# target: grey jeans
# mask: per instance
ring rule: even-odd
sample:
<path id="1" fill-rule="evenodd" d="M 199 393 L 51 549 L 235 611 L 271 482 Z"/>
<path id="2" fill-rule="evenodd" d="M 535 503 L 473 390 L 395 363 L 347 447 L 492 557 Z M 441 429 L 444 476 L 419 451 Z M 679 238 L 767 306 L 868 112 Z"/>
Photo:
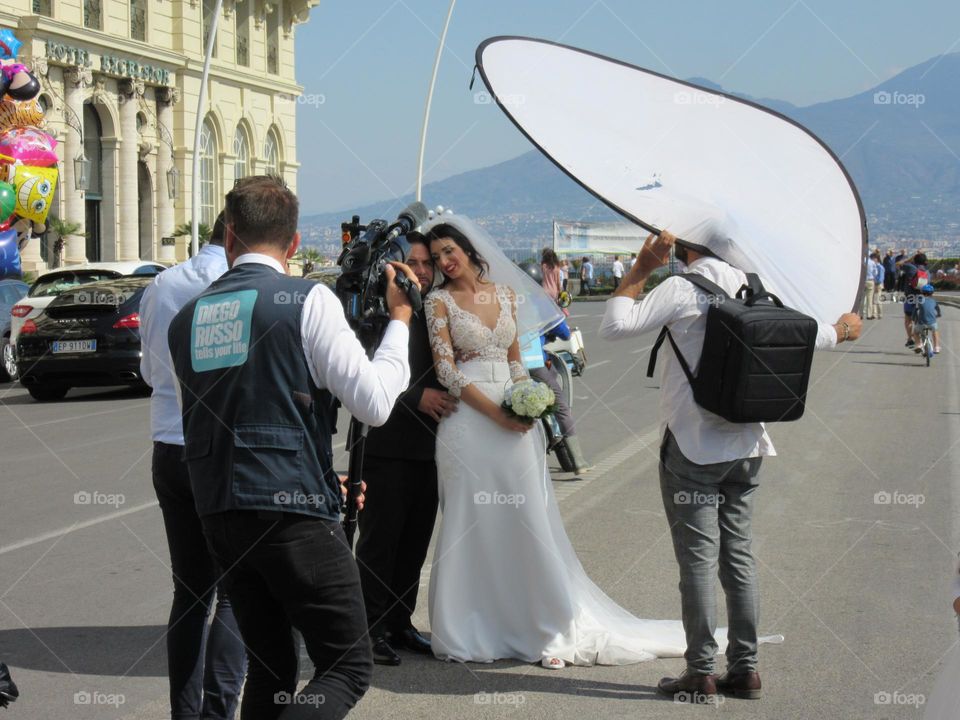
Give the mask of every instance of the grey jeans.
<path id="1" fill-rule="evenodd" d="M 718 647 L 714 635 L 717 626 L 716 577 L 718 573 L 726 597 L 728 622 L 727 670 L 735 673 L 755 671 L 757 667 L 759 596 L 755 561 L 751 551 L 753 503 L 762 457 L 704 465 L 695 464 L 683 456 L 669 428 L 661 446 L 659 471 L 662 496 L 679 570 L 682 618 L 687 644 L 685 656 L 690 673 L 709 674 L 715 672 L 715 657 Z"/>

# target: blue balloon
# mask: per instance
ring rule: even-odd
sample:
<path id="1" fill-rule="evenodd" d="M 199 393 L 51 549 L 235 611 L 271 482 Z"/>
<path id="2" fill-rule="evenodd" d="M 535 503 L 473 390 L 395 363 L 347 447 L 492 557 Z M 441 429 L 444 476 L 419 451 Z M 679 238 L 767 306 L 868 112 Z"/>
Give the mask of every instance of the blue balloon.
<path id="1" fill-rule="evenodd" d="M 10 59 L 15 58 L 22 44 L 16 37 L 11 30 L 7 28 L 0 30 L 0 59 Z"/>
<path id="2" fill-rule="evenodd" d="M 21 259 L 18 244 L 18 232 L 14 229 L 9 229 L 0 233 L 0 279 L 13 278 L 22 278 L 22 270 Z"/>

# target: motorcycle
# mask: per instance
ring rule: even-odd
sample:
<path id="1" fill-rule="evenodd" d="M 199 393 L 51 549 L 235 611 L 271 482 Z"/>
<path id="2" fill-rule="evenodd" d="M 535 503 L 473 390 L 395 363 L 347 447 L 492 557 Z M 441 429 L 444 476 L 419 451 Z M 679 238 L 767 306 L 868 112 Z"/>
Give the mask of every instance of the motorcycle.
<path id="1" fill-rule="evenodd" d="M 585 369 L 587 361 L 581 331 L 574 326 L 570 330 L 570 338 L 566 340 L 548 333 L 547 342 L 544 346 L 545 365 L 557 373 L 564 399 L 572 410 L 573 404 L 573 377 L 581 377 Z M 541 419 L 547 442 L 547 451 L 555 454 L 563 472 L 574 472 L 576 468 L 568 449 L 558 421 L 553 413 L 549 413 Z"/>

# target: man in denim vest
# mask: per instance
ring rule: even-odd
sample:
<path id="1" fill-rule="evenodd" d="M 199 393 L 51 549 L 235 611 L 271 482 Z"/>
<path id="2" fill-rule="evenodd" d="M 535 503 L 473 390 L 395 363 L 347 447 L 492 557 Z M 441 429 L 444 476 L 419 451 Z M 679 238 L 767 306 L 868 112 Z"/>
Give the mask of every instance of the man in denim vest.
<path id="1" fill-rule="evenodd" d="M 392 319 L 372 361 L 349 328 L 337 297 L 326 286 L 286 275 L 286 263 L 299 247 L 298 201 L 278 177 L 258 176 L 242 179 L 226 197 L 226 256 L 231 269 L 179 312 L 170 325 L 169 339 L 182 405 L 186 463 L 207 542 L 225 573 L 222 583 L 231 597 L 250 660 L 241 711 L 243 719 L 306 718 L 342 718 L 366 691 L 373 666 L 357 568 L 340 526 L 341 487 L 332 469 L 331 435 L 335 432 L 337 398 L 358 418 L 371 425 L 383 425 L 409 379 L 407 348 L 411 310 L 407 297 L 393 281 L 399 269 L 417 283 L 410 269 L 398 264 L 388 268 L 387 301 Z M 311 682 L 297 695 L 298 647 L 291 629 L 299 630 L 316 670 Z"/>

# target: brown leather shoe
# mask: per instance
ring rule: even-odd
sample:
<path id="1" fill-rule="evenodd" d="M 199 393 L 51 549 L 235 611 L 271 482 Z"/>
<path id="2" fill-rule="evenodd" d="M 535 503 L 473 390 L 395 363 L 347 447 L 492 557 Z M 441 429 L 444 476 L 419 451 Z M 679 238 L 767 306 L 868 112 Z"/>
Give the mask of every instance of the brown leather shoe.
<path id="1" fill-rule="evenodd" d="M 709 702 L 711 698 L 717 694 L 717 676 L 713 674 L 708 675 L 696 674 L 686 671 L 678 678 L 665 677 L 659 681 L 657 688 L 661 693 L 674 696 L 675 700 L 697 704 Z"/>
<path id="2" fill-rule="evenodd" d="M 762 687 L 759 672 L 749 672 L 733 673 L 727 672 L 717 679 L 716 686 L 718 691 L 725 695 L 737 698 L 748 699 L 759 699 L 762 695 Z"/>

